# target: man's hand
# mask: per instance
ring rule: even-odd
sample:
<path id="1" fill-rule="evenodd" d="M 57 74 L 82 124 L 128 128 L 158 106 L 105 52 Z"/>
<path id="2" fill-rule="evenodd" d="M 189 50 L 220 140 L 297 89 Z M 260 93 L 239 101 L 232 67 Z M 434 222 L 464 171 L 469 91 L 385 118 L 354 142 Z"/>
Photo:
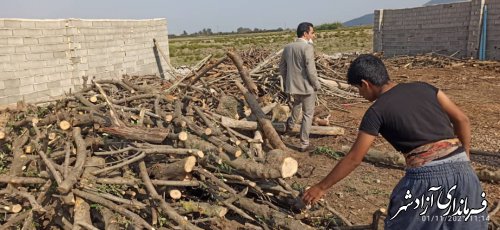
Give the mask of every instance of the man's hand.
<path id="1" fill-rule="evenodd" d="M 302 198 L 303 202 L 307 205 L 316 203 L 326 192 L 326 190 L 322 189 L 318 183 L 310 188 L 304 193 Z"/>

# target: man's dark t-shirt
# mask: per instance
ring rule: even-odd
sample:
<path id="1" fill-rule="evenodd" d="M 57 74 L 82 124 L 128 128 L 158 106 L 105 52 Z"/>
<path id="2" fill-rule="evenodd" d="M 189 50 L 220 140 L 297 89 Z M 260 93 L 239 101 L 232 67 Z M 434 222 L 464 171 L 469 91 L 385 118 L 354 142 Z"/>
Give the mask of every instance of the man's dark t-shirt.
<path id="1" fill-rule="evenodd" d="M 411 83 L 400 83 L 381 95 L 367 111 L 362 120 L 359 130 L 375 136 L 380 133 L 395 149 L 404 153 L 408 153 L 413 149 L 422 145 L 440 140 L 454 138 L 454 132 L 449 118 L 442 108 L 437 100 L 437 88 L 429 84 L 421 82 L 415 82 Z"/>

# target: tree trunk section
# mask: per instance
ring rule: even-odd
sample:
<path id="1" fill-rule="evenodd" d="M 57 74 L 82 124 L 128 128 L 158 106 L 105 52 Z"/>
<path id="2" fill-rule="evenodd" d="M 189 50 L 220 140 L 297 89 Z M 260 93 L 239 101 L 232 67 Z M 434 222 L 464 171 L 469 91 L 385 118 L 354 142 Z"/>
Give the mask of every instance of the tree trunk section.
<path id="1" fill-rule="evenodd" d="M 108 133 L 123 138 L 130 140 L 139 141 L 143 141 L 151 143 L 158 144 L 162 143 L 169 135 L 169 129 L 149 128 L 145 128 L 139 127 L 135 128 L 129 127 L 102 127 L 102 132 Z"/>
<path id="2" fill-rule="evenodd" d="M 156 179 L 162 180 L 166 180 L 175 179 L 180 180 L 184 179 L 186 174 L 192 171 L 196 163 L 196 157 L 192 156 L 188 157 L 173 163 L 157 163 L 150 167 L 149 172 Z"/>
<path id="3" fill-rule="evenodd" d="M 247 88 L 254 96 L 258 94 L 258 90 L 257 86 L 253 81 L 248 73 L 248 72 L 243 65 L 243 61 L 239 55 L 234 52 L 228 52 L 227 54 L 232 60 L 236 66 L 243 81 Z"/>
<path id="4" fill-rule="evenodd" d="M 237 120 L 222 116 L 221 117 L 221 125 L 236 129 L 245 130 L 258 130 L 258 122 L 249 121 Z M 340 127 L 330 126 L 311 126 L 311 134 L 322 135 L 329 135 L 336 136 L 345 134 L 345 129 Z M 286 132 L 286 123 L 277 122 L 272 124 L 275 130 L 279 132 Z M 296 133 L 300 132 L 300 125 L 294 125 L 291 131 Z"/>

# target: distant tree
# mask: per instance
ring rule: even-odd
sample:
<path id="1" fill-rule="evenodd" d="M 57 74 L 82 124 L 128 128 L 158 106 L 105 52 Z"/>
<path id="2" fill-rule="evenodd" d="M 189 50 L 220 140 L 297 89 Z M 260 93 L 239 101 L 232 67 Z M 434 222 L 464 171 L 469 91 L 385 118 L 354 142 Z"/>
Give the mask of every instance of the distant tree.
<path id="1" fill-rule="evenodd" d="M 318 30 L 334 30 L 342 27 L 342 23 L 340 22 L 336 22 L 334 23 L 327 23 L 321 24 L 317 26 L 315 26 L 315 29 Z"/>
<path id="2" fill-rule="evenodd" d="M 182 34 L 182 36 L 187 36 L 188 34 L 186 30 L 184 30 Z"/>
<path id="3" fill-rule="evenodd" d="M 249 28 L 239 27 L 236 32 L 239 33 L 248 33 L 253 31 Z"/>

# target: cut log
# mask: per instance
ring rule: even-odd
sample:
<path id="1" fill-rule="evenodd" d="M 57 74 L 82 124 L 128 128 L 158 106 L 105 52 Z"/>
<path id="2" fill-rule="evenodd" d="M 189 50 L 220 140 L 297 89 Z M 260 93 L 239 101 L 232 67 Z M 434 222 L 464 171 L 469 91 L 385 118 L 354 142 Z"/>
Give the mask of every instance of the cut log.
<path id="1" fill-rule="evenodd" d="M 262 136 L 261 132 L 258 130 L 257 129 L 254 133 L 254 137 L 252 141 L 251 143 L 250 141 L 250 147 L 255 156 L 256 157 L 262 159 L 266 158 L 265 157 L 265 154 L 262 148 L 263 139 Z"/>
<path id="2" fill-rule="evenodd" d="M 284 153 L 281 149 L 276 149 L 269 151 L 266 155 L 266 163 L 269 167 L 274 168 L 278 168 L 281 173 L 281 177 L 284 178 L 292 177 L 297 171 L 298 169 L 298 162 L 293 158 Z"/>
<path id="3" fill-rule="evenodd" d="M 41 120 L 37 118 L 33 118 L 32 117 L 31 122 L 33 125 L 37 125 L 40 121 Z"/>
<path id="4" fill-rule="evenodd" d="M 85 161 L 86 163 L 87 152 L 86 148 L 87 148 L 86 144 L 84 140 L 81 135 L 81 131 L 79 127 L 75 127 L 73 130 L 73 137 L 76 145 L 77 153 L 77 158 L 75 163 L 74 170 L 68 173 L 68 177 L 64 178 L 64 181 L 59 185 L 57 189 L 60 193 L 65 194 L 69 192 L 80 177 L 83 172 Z"/>
<path id="5" fill-rule="evenodd" d="M 382 164 L 399 167 L 405 167 L 406 163 L 404 157 L 401 153 L 388 151 L 381 151 L 373 149 L 369 149 L 369 150 L 365 156 L 364 160 L 365 160 L 372 163 L 377 163 Z M 342 146 L 342 150 L 341 151 L 346 153 L 350 150 L 350 146 Z"/>
<path id="6" fill-rule="evenodd" d="M 139 163 L 140 175 L 148 192 L 153 199 L 160 203 L 160 206 L 163 211 L 168 217 L 176 222 L 182 229 L 195 230 L 201 230 L 201 228 L 195 226 L 189 222 L 180 215 L 167 203 L 165 201 L 157 192 L 152 183 L 150 179 L 146 168 L 146 164 L 143 161 Z M 148 227 L 152 228 L 151 226 Z"/>
<path id="7" fill-rule="evenodd" d="M 18 204 L 13 204 L 15 205 L 5 205 L 7 206 L 2 205 L 0 206 L 1 208 L 2 209 L 10 213 L 19 213 L 23 208 L 22 206 Z"/>
<path id="8" fill-rule="evenodd" d="M 6 138 L 6 134 L 5 129 L 10 118 L 10 113 L 6 112 L 0 112 L 0 140 L 2 140 Z"/>
<path id="9" fill-rule="evenodd" d="M 103 220 L 105 224 L 105 229 L 108 230 L 119 230 L 120 228 L 119 221 L 116 215 L 109 209 L 105 207 L 103 207 L 99 209 L 99 210 L 103 218 Z"/>
<path id="10" fill-rule="evenodd" d="M 117 205 L 114 203 L 108 200 L 103 198 L 96 195 L 91 194 L 77 189 L 73 189 L 73 193 L 78 196 L 86 199 L 95 203 L 96 203 L 100 204 L 121 214 L 127 217 L 136 225 L 145 228 L 150 229 L 154 228 L 146 222 L 143 218 L 127 209 Z"/>
<path id="11" fill-rule="evenodd" d="M 183 210 L 179 213 L 184 214 L 186 214 L 195 212 L 210 217 L 224 217 L 228 211 L 228 209 L 224 207 L 207 203 L 200 202 L 186 201 L 181 201 L 181 206 Z"/>
<path id="12" fill-rule="evenodd" d="M 266 114 L 267 114 L 273 110 L 273 109 L 279 104 L 275 102 L 270 104 L 269 104 L 263 107 L 262 108 L 263 113 Z M 252 121 L 256 121 L 256 118 L 254 114 L 251 114 L 247 117 L 240 120 Z"/>
<path id="13" fill-rule="evenodd" d="M 57 135 L 55 132 L 52 132 L 48 134 L 48 138 L 49 140 L 53 140 L 56 139 Z"/>
<path id="14" fill-rule="evenodd" d="M 331 88 L 341 89 L 344 90 L 349 90 L 347 89 L 353 90 L 356 88 L 349 85 L 349 84 L 333 80 L 328 80 L 320 77 L 317 79 L 328 87 Z"/>
<path id="15" fill-rule="evenodd" d="M 191 172 L 196 164 L 196 157 L 190 156 L 178 161 L 171 163 L 157 163 L 150 167 L 148 171 L 150 175 L 154 176 L 155 179 L 164 180 L 175 179 L 180 180 L 184 179 L 186 174 Z"/>
<path id="16" fill-rule="evenodd" d="M 168 129 L 151 128 L 135 127 L 135 128 L 123 126 L 124 127 L 116 127 L 106 127 L 102 128 L 102 132 L 108 133 L 123 138 L 130 140 L 141 141 L 157 144 L 161 143 L 168 137 L 170 130 Z"/>
<path id="17" fill-rule="evenodd" d="M 84 229 L 86 228 L 81 228 L 79 224 L 76 223 L 83 223 L 88 224 L 92 227 L 92 223 L 90 213 L 90 205 L 83 199 L 79 197 L 76 197 L 74 207 L 74 220 L 73 224 L 74 228 L 72 229 Z"/>
<path id="18" fill-rule="evenodd" d="M 263 131 L 264 135 L 269 141 L 274 148 L 281 149 L 285 151 L 289 150 L 285 145 L 276 131 L 272 124 L 270 120 L 266 119 L 265 116 L 254 95 L 248 92 L 249 91 L 242 86 L 240 82 L 235 82 L 240 91 L 242 92 L 248 104 L 252 110 L 252 112 L 256 117 L 260 127 Z"/>
<path id="19" fill-rule="evenodd" d="M 240 205 L 239 206 L 251 213 L 262 218 L 266 222 L 271 225 L 276 229 L 291 229 L 289 230 L 296 229 L 315 229 L 301 222 L 301 221 L 290 218 L 285 214 L 275 210 L 271 209 L 269 206 L 255 203 L 250 199 L 243 197 L 239 197 L 236 202 Z"/>
<path id="20" fill-rule="evenodd" d="M 251 78 L 249 74 L 247 69 L 243 66 L 243 61 L 239 55 L 237 53 L 233 52 L 228 52 L 227 54 L 232 60 L 236 66 L 239 72 L 240 76 L 246 87 L 253 95 L 258 95 L 258 88 L 257 86 Z"/>
<path id="21" fill-rule="evenodd" d="M 197 106 L 193 106 L 193 108 L 198 116 L 202 119 L 207 126 L 208 128 L 205 129 L 205 133 L 207 136 L 211 135 L 215 135 L 217 136 L 222 134 L 221 130 L 217 127 L 214 125 L 212 121 L 208 119 L 204 112 Z"/>
<path id="22" fill-rule="evenodd" d="M 170 197 L 171 198 L 175 200 L 177 200 L 181 198 L 182 196 L 182 192 L 178 189 L 170 189 L 169 188 L 168 193 Z"/>
<path id="23" fill-rule="evenodd" d="M 31 145 L 27 145 L 25 148 L 24 152 L 27 154 L 31 154 L 33 151 L 33 147 Z"/>
<path id="24" fill-rule="evenodd" d="M 71 126 L 71 124 L 67 121 L 64 120 L 59 123 L 59 127 L 63 130 L 68 130 Z"/>
<path id="25" fill-rule="evenodd" d="M 97 96 L 95 95 L 94 95 L 90 97 L 89 100 L 91 102 L 95 104 L 98 100 Z"/>
<path id="26" fill-rule="evenodd" d="M 224 162 L 238 170 L 242 173 L 252 178 L 260 178 L 265 179 L 280 178 L 291 177 L 296 173 L 298 168 L 298 164 L 296 160 L 290 157 L 286 156 L 282 150 L 275 149 L 270 152 L 276 151 L 272 153 L 268 163 L 264 164 L 256 162 L 250 159 L 244 158 L 237 158 L 233 160 L 223 153 L 219 154 Z M 277 162 L 270 162 L 275 161 Z"/>
<path id="27" fill-rule="evenodd" d="M 231 145 L 231 144 L 227 143 L 219 138 L 214 136 L 208 136 L 206 139 L 211 143 L 215 145 L 216 146 L 221 147 L 225 151 L 229 153 L 234 156 L 239 156 L 242 154 L 242 150 L 238 148 Z M 204 131 L 197 125 L 193 122 L 189 120 L 185 117 L 183 117 L 183 121 L 185 121 L 188 125 L 191 130 L 199 136 L 202 137 L 204 136 Z"/>
<path id="28" fill-rule="evenodd" d="M 258 122 L 249 121 L 237 120 L 222 116 L 221 117 L 221 124 L 228 127 L 236 129 L 247 130 L 258 130 Z M 345 134 L 345 129 L 340 127 L 332 126 L 311 126 L 311 134 L 322 135 L 332 135 L 336 136 Z M 281 123 L 272 123 L 276 131 L 281 132 L 286 132 L 286 123 Z M 300 125 L 294 125 L 291 131 L 296 133 L 300 132 Z"/>
<path id="29" fill-rule="evenodd" d="M 171 122 L 173 120 L 174 116 L 172 114 L 168 114 L 164 116 L 166 117 L 164 118 L 166 122 Z"/>
<path id="30" fill-rule="evenodd" d="M 243 106 L 234 96 L 226 95 L 222 95 L 218 100 L 219 102 L 215 111 L 219 114 L 233 118 L 239 118 L 238 110 Z"/>
<path id="31" fill-rule="evenodd" d="M 181 131 L 178 135 L 178 140 L 182 141 L 186 141 L 188 138 L 188 133 L 183 131 Z"/>

